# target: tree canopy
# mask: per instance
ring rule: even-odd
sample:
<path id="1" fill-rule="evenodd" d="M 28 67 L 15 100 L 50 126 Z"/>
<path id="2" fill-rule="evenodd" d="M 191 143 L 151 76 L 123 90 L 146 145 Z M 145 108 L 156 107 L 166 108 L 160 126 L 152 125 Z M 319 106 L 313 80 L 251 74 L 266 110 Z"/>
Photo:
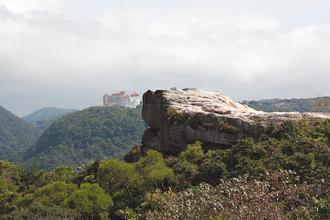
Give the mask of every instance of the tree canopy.
<path id="1" fill-rule="evenodd" d="M 60 166 L 50 171 L 43 171 L 35 167 L 28 169 L 0 160 L 0 219 L 153 219 L 261 219 L 265 218 L 298 219 L 330 219 L 330 120 L 302 120 L 268 127 L 256 139 L 248 138 L 226 149 L 202 149 L 202 143 L 192 143 L 178 155 L 164 156 L 159 152 L 135 146 L 126 158 L 132 158 L 130 163 L 111 158 L 105 158 L 87 163 L 75 172 L 71 167 Z"/>
<path id="2" fill-rule="evenodd" d="M 28 150 L 24 157 L 29 163 L 45 169 L 52 169 L 60 165 L 67 165 L 75 167 L 79 166 L 91 160 L 100 159 L 106 157 L 123 158 L 124 153 L 128 151 L 129 147 L 140 143 L 141 137 L 145 128 L 145 125 L 141 117 L 141 108 L 132 109 L 117 107 L 109 107 L 104 106 L 100 107 L 93 107 L 67 115 L 53 123 L 43 134 L 38 140 L 34 147 Z"/>

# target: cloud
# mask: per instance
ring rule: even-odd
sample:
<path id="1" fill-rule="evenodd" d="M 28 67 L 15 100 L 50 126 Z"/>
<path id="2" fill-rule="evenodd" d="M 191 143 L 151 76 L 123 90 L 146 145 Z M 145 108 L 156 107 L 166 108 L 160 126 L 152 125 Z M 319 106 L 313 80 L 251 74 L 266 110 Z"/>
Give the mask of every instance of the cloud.
<path id="1" fill-rule="evenodd" d="M 290 28 L 281 22 L 282 17 L 267 16 L 262 13 L 242 10 L 227 10 L 241 1 L 223 1 L 223 5 L 208 0 L 203 7 L 198 8 L 197 1 L 190 1 L 190 5 L 185 7 L 180 4 L 176 8 L 173 3 L 152 4 L 148 1 L 143 1 L 139 7 L 135 1 L 127 1 L 121 5 L 111 1 L 55 1 L 9 1 L 0 6 L 0 103 L 20 114 L 24 114 L 36 108 L 51 105 L 81 108 L 99 103 L 103 93 L 120 89 L 142 90 L 175 86 L 182 87 L 199 87 L 212 90 L 220 90 L 238 99 L 254 99 L 270 97 L 282 97 L 326 95 L 330 92 L 327 83 L 330 79 L 330 67 L 326 58 L 330 56 L 330 25 L 326 23 L 318 24 L 293 24 Z"/>

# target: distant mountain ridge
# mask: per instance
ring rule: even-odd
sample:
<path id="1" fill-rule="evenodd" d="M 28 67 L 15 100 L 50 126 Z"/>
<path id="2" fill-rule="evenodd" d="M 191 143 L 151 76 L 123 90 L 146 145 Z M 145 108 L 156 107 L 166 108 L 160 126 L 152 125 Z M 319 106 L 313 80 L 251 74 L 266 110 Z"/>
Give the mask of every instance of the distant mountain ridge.
<path id="1" fill-rule="evenodd" d="M 141 116 L 141 107 L 134 109 L 129 109 L 118 107 L 93 107 L 80 111 L 72 109 L 65 109 L 50 107 L 43 108 L 27 116 L 22 119 L 0 106 L 0 159 L 4 159 L 12 161 L 38 165 L 43 168 L 50 169 L 61 164 L 77 166 L 89 160 L 93 160 L 104 157 L 112 157 L 121 158 L 125 151 L 134 145 L 140 143 L 143 132 L 145 128 L 145 124 Z M 319 97 L 317 98 L 285 99 L 267 99 L 256 101 L 247 101 L 241 102 L 255 109 L 270 112 L 288 112 L 292 111 L 303 112 L 313 112 L 317 111 L 326 112 L 330 112 L 330 107 L 318 104 L 330 103 L 330 97 Z"/>
<path id="2" fill-rule="evenodd" d="M 24 161 L 28 161 L 28 164 L 33 164 L 45 169 L 51 169 L 59 165 L 67 165 L 75 167 L 90 160 L 106 157 L 122 158 L 123 154 L 127 151 L 134 145 L 139 144 L 145 128 L 145 124 L 141 116 L 141 107 L 134 109 L 130 109 L 119 107 L 107 107 L 101 106 L 99 107 L 92 107 L 66 115 L 56 121 L 47 129 L 46 129 L 33 148 L 29 149 L 24 157 Z"/>
<path id="3" fill-rule="evenodd" d="M 0 106 L 0 159 L 3 159 L 13 161 L 17 161 L 20 154 L 21 154 L 35 143 L 37 139 L 40 135 L 38 129 L 24 121 L 20 118 L 14 114 L 4 108 Z"/>
<path id="4" fill-rule="evenodd" d="M 52 107 L 45 107 L 30 114 L 26 116 L 22 117 L 23 120 L 34 125 L 42 132 L 47 128 L 56 120 L 64 116 L 65 115 L 78 111 L 78 110 L 73 109 L 69 109 Z"/>
<path id="5" fill-rule="evenodd" d="M 330 112 L 330 108 L 329 106 L 330 101 L 330 97 L 326 96 L 327 97 L 306 98 L 302 98 L 296 99 L 298 98 L 288 99 L 281 99 L 277 98 L 273 99 L 265 99 L 257 101 L 243 101 L 242 104 L 245 104 L 257 110 L 269 112 Z M 319 105 L 323 103 L 328 103 L 327 106 L 321 105 Z"/>

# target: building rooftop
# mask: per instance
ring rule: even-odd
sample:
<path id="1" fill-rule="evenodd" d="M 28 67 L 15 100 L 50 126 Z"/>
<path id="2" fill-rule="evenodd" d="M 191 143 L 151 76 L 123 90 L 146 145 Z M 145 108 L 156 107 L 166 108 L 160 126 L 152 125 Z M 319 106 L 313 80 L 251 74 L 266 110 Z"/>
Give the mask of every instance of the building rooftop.
<path id="1" fill-rule="evenodd" d="M 131 97 L 139 97 L 140 96 L 139 93 L 135 92 L 134 91 L 131 95 Z"/>

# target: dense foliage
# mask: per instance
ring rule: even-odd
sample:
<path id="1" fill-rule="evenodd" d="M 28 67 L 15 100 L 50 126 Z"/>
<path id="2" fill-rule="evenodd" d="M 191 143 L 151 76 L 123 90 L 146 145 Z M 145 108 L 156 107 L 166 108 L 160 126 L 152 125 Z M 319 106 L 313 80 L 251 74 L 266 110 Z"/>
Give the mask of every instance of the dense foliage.
<path id="1" fill-rule="evenodd" d="M 174 172 L 170 168 L 166 166 L 163 156 L 159 153 L 151 150 L 143 157 L 134 163 L 127 163 L 112 159 L 93 162 L 79 172 L 75 172 L 70 168 L 61 166 L 50 172 L 46 172 L 36 169 L 29 169 L 25 170 L 8 162 L 0 161 L 0 215 L 0 219 L 50 219 L 48 218 L 57 219 L 67 218 L 80 219 L 106 219 L 110 216 L 117 218 L 122 217 L 133 211 L 131 208 L 136 208 L 143 203 L 145 193 L 159 188 L 164 189 L 170 185 L 174 185 L 175 177 Z"/>
<path id="2" fill-rule="evenodd" d="M 269 127 L 256 139 L 244 139 L 230 149 L 204 150 L 198 142 L 187 146 L 187 149 L 178 155 L 165 158 L 157 151 L 149 150 L 137 145 L 125 156 L 129 163 L 113 159 L 103 159 L 92 162 L 75 171 L 68 167 L 61 166 L 50 172 L 45 172 L 35 168 L 23 169 L 7 162 L 0 162 L 0 216 L 4 219 L 112 219 L 326 219 L 330 218 L 330 121 L 313 120 L 315 121 L 304 120 L 297 122 L 288 122 L 281 125 Z"/>
<path id="3" fill-rule="evenodd" d="M 107 157 L 122 158 L 124 153 L 128 150 L 130 145 L 131 146 L 139 143 L 145 127 L 145 125 L 141 117 L 141 108 L 134 109 L 130 109 L 118 107 L 93 107 L 67 115 L 53 123 L 43 134 L 38 140 L 35 146 L 27 152 L 25 159 L 30 161 L 29 164 L 33 164 L 46 169 L 50 169 L 60 165 L 78 166 L 90 160 Z"/>
<path id="4" fill-rule="evenodd" d="M 21 153 L 33 145 L 37 139 L 40 134 L 38 130 L 7 110 L 0 106 L 0 159 L 10 160 L 13 161 L 17 161 L 17 159 Z"/>
<path id="5" fill-rule="evenodd" d="M 69 109 L 65 109 L 52 107 L 45 107 L 30 114 L 26 116 L 22 117 L 23 120 L 29 123 L 34 125 L 36 127 L 42 132 L 45 130 L 54 122 L 65 115 L 66 115 L 74 112 L 78 110 Z"/>
<path id="6" fill-rule="evenodd" d="M 247 176 L 225 180 L 216 186 L 203 183 L 180 192 L 176 192 L 171 190 L 163 192 L 159 190 L 146 195 L 145 203 L 152 208 L 146 215 L 146 219 L 187 219 L 191 220 L 208 219 L 306 219 L 325 218 L 329 217 L 329 198 L 330 194 L 325 192 L 330 188 L 329 182 L 322 182 L 315 184 L 297 184 L 297 177 L 294 173 L 288 172 L 280 172 L 278 173 L 266 174 L 264 180 L 252 180 Z"/>
<path id="7" fill-rule="evenodd" d="M 313 182 L 316 179 L 324 179 L 330 177 L 330 151 L 329 147 L 330 143 L 330 120 L 302 120 L 297 122 L 287 122 L 277 126 L 272 126 L 266 129 L 257 140 L 250 138 L 241 141 L 230 149 L 218 150 L 214 150 L 206 152 L 201 148 L 200 144 L 193 144 L 189 146 L 187 150 L 183 152 L 177 157 L 171 157 L 167 159 L 167 164 L 174 169 L 175 172 L 179 174 L 182 179 L 182 183 L 193 184 L 201 182 L 207 182 L 213 184 L 217 184 L 219 179 L 236 177 L 247 174 L 255 178 L 261 178 L 268 170 L 279 171 L 284 169 L 297 172 L 301 177 L 301 181 Z"/>
<path id="8" fill-rule="evenodd" d="M 330 112 L 330 97 L 322 97 L 318 98 L 314 98 L 296 99 L 268 99 L 257 101 L 247 101 L 243 102 L 243 103 L 248 105 L 254 109 L 269 112 L 293 112 L 291 111 L 298 112 Z"/>

